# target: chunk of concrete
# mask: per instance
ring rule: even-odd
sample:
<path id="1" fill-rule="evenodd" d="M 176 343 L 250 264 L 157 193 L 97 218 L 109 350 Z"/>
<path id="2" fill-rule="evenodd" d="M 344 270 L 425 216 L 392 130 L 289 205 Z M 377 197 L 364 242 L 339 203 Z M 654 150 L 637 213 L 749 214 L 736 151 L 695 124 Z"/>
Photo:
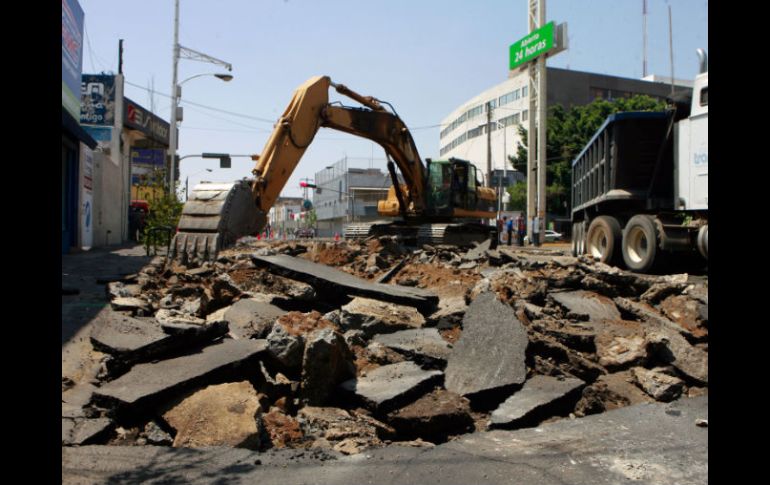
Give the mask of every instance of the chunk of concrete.
<path id="1" fill-rule="evenodd" d="M 488 250 L 490 250 L 491 243 L 491 239 L 487 239 L 479 244 L 475 247 L 467 251 L 462 257 L 463 261 L 476 262 L 486 256 Z"/>
<path id="2" fill-rule="evenodd" d="M 118 378 L 103 385 L 94 393 L 94 397 L 120 408 L 141 408 L 174 395 L 179 392 L 203 384 L 204 381 L 232 374 L 234 370 L 250 376 L 258 370 L 251 369 L 249 364 L 255 363 L 267 348 L 267 341 L 249 339 L 247 340 L 228 340 L 203 348 L 200 352 L 158 362 L 135 365 L 129 372 Z"/>
<path id="3" fill-rule="evenodd" d="M 687 329 L 663 316 L 653 307 L 645 303 L 640 302 L 636 302 L 627 298 L 620 297 L 613 299 L 618 307 L 644 321 L 654 325 L 662 329 L 672 330 L 686 337 L 692 337 L 691 332 Z"/>
<path id="4" fill-rule="evenodd" d="M 601 413 L 636 404 L 654 402 L 652 398 L 634 384 L 635 380 L 630 371 L 624 371 L 600 376 L 594 383 L 584 388 L 582 392 L 582 397 L 575 407 L 575 414 L 579 416 Z"/>
<path id="5" fill-rule="evenodd" d="M 330 328 L 323 328 L 312 333 L 307 337 L 302 364 L 301 385 L 300 397 L 305 403 L 316 406 L 324 405 L 338 384 L 355 376 L 354 356 L 348 347 L 342 335 Z"/>
<path id="6" fill-rule="evenodd" d="M 84 408 L 91 403 L 93 392 L 98 388 L 88 383 L 81 383 L 67 390 L 62 393 L 62 418 L 83 418 L 87 417 Z"/>
<path id="7" fill-rule="evenodd" d="M 197 317 L 191 314 L 185 313 L 175 309 L 165 309 L 161 308 L 155 314 L 155 319 L 162 325 L 202 325 L 206 324 L 206 320 Z"/>
<path id="8" fill-rule="evenodd" d="M 569 312 L 578 315 L 584 315 L 588 317 L 589 321 L 617 320 L 621 319 L 620 313 L 612 300 L 597 293 L 581 290 L 566 292 L 556 292 L 550 293 L 550 297 L 558 303 L 568 309 Z"/>
<path id="9" fill-rule="evenodd" d="M 407 361 L 375 368 L 365 375 L 343 382 L 339 387 L 345 391 L 353 393 L 369 407 L 378 411 L 387 412 L 413 400 L 423 394 L 433 386 L 440 382 L 443 373 L 436 370 L 424 370 L 412 362 Z"/>
<path id="10" fill-rule="evenodd" d="M 304 337 L 301 335 L 290 334 L 285 325 L 280 322 L 278 322 L 273 325 L 271 332 L 267 335 L 268 352 L 279 362 L 288 369 L 298 369 L 302 366 L 302 361 L 305 345 Z"/>
<path id="11" fill-rule="evenodd" d="M 147 301 L 137 297 L 119 297 L 111 300 L 112 308 L 117 311 L 129 311 L 136 312 L 140 310 L 147 312 L 151 312 L 151 305 Z"/>
<path id="12" fill-rule="evenodd" d="M 562 400 L 568 400 L 571 396 L 577 398 L 580 390 L 585 384 L 581 379 L 569 378 L 560 379 L 555 377 L 536 375 L 527 381 L 522 388 L 506 400 L 491 414 L 490 427 L 497 427 L 514 428 L 529 424 L 534 424 L 546 417 L 546 408 L 556 405 Z"/>
<path id="13" fill-rule="evenodd" d="M 375 284 L 321 264 L 314 263 L 303 259 L 290 257 L 285 255 L 263 256 L 252 255 L 252 260 L 255 266 L 268 268 L 270 272 L 274 273 L 311 284 L 318 293 L 333 299 L 339 299 L 339 296 L 347 294 L 416 307 L 422 311 L 429 311 L 434 307 L 438 300 L 437 296 L 431 292 L 415 288 L 407 288 L 395 285 Z"/>
<path id="14" fill-rule="evenodd" d="M 114 423 L 108 418 L 85 419 L 81 418 L 66 418 L 62 417 L 62 445 L 83 445 L 93 443 L 105 437 Z"/>
<path id="15" fill-rule="evenodd" d="M 189 396 L 163 414 L 165 421 L 176 430 L 173 446 L 194 448 L 212 446 L 229 446 L 256 449 L 260 444 L 261 424 L 260 420 L 261 410 L 256 392 L 248 381 L 209 386 Z"/>
<path id="16" fill-rule="evenodd" d="M 708 336 L 708 306 L 697 300 L 684 296 L 670 296 L 661 302 L 659 307 L 666 316 L 676 323 L 690 332 L 694 337 L 699 338 Z"/>
<path id="17" fill-rule="evenodd" d="M 368 298 L 356 297 L 349 303 L 341 308 L 340 325 L 344 330 L 355 329 L 361 329 L 369 339 L 376 334 L 389 333 L 407 329 L 420 328 L 425 324 L 425 318 L 414 308 L 407 306 L 384 302 Z"/>
<path id="18" fill-rule="evenodd" d="M 270 304 L 257 299 L 247 298 L 238 301 L 229 307 L 224 313 L 222 318 L 229 323 L 230 332 L 237 338 L 265 338 L 270 331 L 275 320 L 288 312 Z"/>
<path id="19" fill-rule="evenodd" d="M 399 437 L 410 439 L 418 437 L 429 440 L 443 440 L 449 435 L 464 433 L 472 429 L 473 425 L 469 400 L 457 394 L 444 390 L 438 389 L 420 398 L 414 402 L 388 415 L 387 420 L 399 433 Z"/>
<path id="20" fill-rule="evenodd" d="M 463 333 L 449 356 L 446 369 L 446 389 L 465 396 L 483 391 L 493 390 L 523 383 L 526 377 L 525 354 L 528 343 L 527 331 L 517 318 L 513 309 L 502 303 L 492 292 L 484 292 L 473 301 L 466 312 L 463 321 Z"/>
<path id="21" fill-rule="evenodd" d="M 678 398 L 681 394 L 683 390 L 684 384 L 682 380 L 667 374 L 661 370 L 657 369 L 646 369 L 642 367 L 631 368 L 631 373 L 639 387 L 652 397 L 658 401 L 668 402 Z"/>
<path id="22" fill-rule="evenodd" d="M 375 336 L 373 341 L 395 350 L 405 355 L 412 360 L 440 365 L 445 363 L 451 351 L 451 347 L 449 343 L 443 339 L 436 328 L 423 328 L 419 329 L 405 330 L 389 334 Z"/>
<path id="23" fill-rule="evenodd" d="M 708 353 L 692 345 L 683 337 L 675 331 L 664 328 L 647 331 L 646 336 L 648 344 L 648 353 L 663 362 L 672 365 L 684 374 L 702 383 L 708 383 Z"/>
<path id="24" fill-rule="evenodd" d="M 298 412 L 297 419 L 305 436 L 316 443 L 313 447 L 332 447 L 346 440 L 354 440 L 358 450 L 381 443 L 380 437 L 390 437 L 395 431 L 389 426 L 373 418 L 354 411 L 349 412 L 339 408 L 306 406 Z"/>
<path id="25" fill-rule="evenodd" d="M 148 318 L 133 318 L 127 315 L 116 312 L 107 312 L 96 320 L 90 339 L 94 349 L 110 354 L 123 365 L 129 366 L 135 363 L 150 360 L 174 350 L 213 340 L 227 333 L 227 324 L 216 323 L 200 326 L 190 326 L 184 331 L 180 331 L 170 334 L 165 331 L 156 319 Z"/>

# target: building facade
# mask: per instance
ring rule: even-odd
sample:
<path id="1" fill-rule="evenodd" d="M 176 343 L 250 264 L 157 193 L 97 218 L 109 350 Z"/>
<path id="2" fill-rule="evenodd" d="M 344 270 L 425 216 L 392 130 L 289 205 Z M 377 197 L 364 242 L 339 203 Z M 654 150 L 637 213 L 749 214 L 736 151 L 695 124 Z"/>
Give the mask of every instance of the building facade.
<path id="1" fill-rule="evenodd" d="M 301 217 L 303 198 L 299 197 L 279 197 L 271 208 L 268 215 L 268 219 L 274 238 L 278 238 L 291 237 L 298 228 L 303 227 L 303 221 Z"/>
<path id="2" fill-rule="evenodd" d="M 378 168 L 356 168 L 348 167 L 348 160 L 345 158 L 315 174 L 315 181 L 316 189 L 313 196 L 313 206 L 315 210 L 317 219 L 316 228 L 318 237 L 332 237 L 343 234 L 345 225 L 354 222 L 374 221 L 380 219 L 388 219 L 379 216 L 377 212 L 377 202 L 387 197 L 387 192 L 392 184 L 390 175 Z"/>
<path id="3" fill-rule="evenodd" d="M 530 98 L 528 85 L 529 79 L 527 70 L 510 71 L 508 79 L 486 90 L 459 106 L 441 121 L 440 143 L 439 154 L 442 159 L 453 157 L 470 160 L 486 178 L 488 158 L 488 145 L 491 145 L 491 167 L 493 174 L 511 171 L 511 165 L 504 162 L 508 155 L 515 155 L 517 147 L 522 142 L 519 133 L 519 125 L 528 128 Z M 558 104 L 568 109 L 573 106 L 588 104 L 598 98 L 610 100 L 640 94 L 663 100 L 671 94 L 671 83 L 656 82 L 662 78 L 649 76 L 650 80 L 640 80 L 555 68 L 547 68 L 547 107 Z M 688 90 L 687 83 L 677 81 L 676 92 Z M 525 178 L 523 174 L 508 178 L 509 182 Z M 491 186 L 495 187 L 499 181 L 494 175 Z M 487 132 L 491 131 L 491 141 L 488 142 Z"/>

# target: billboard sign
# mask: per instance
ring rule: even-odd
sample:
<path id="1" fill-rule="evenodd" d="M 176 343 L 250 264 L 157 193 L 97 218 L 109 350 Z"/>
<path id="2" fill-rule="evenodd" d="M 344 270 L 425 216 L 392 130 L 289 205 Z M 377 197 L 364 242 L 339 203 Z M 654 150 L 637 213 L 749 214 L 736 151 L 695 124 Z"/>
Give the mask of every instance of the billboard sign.
<path id="1" fill-rule="evenodd" d="M 115 94 L 115 75 L 101 75 L 83 74 L 81 85 L 80 123 L 83 124 L 114 126 Z"/>
<path id="2" fill-rule="evenodd" d="M 554 22 L 550 22 L 545 25 L 533 31 L 523 38 L 511 45 L 509 49 L 509 69 L 513 69 L 544 54 L 554 47 Z"/>
<path id="3" fill-rule="evenodd" d="M 155 168 L 162 169 L 165 165 L 165 151 L 162 149 L 142 149 L 132 148 L 130 152 L 131 160 L 132 165 L 148 166 L 150 168 Z"/>
<path id="4" fill-rule="evenodd" d="M 93 151 L 85 145 L 81 143 L 80 156 L 81 175 L 80 192 L 80 198 L 81 202 L 80 213 L 80 245 L 82 249 L 88 250 L 92 247 L 93 239 L 93 168 L 94 164 L 93 155 Z"/>
<path id="5" fill-rule="evenodd" d="M 82 49 L 84 13 L 77 0 L 62 0 L 62 105 L 76 120 L 80 118 L 80 87 L 82 67 Z"/>
<path id="6" fill-rule="evenodd" d="M 137 103 L 132 101 L 128 98 L 124 98 L 126 108 L 124 111 L 124 125 L 128 127 L 139 131 L 143 133 L 149 138 L 162 144 L 168 147 L 169 143 L 170 124 L 147 110 Z"/>

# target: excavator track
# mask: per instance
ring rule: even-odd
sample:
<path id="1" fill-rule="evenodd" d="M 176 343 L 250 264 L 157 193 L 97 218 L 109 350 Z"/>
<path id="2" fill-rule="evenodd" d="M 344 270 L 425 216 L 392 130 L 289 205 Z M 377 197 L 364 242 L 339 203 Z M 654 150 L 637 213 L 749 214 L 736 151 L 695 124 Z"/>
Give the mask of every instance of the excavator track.
<path id="1" fill-rule="evenodd" d="M 400 237 L 404 243 L 418 245 L 426 244 L 433 245 L 449 245 L 465 247 L 482 242 L 490 237 L 495 228 L 476 223 L 439 223 L 415 225 L 407 225 L 403 223 L 383 221 L 375 221 L 366 223 L 356 223 L 346 226 L 344 233 L 345 239 L 352 240 L 362 240 L 372 237 L 378 237 L 387 235 Z"/>
<path id="2" fill-rule="evenodd" d="M 254 204 L 251 195 L 250 180 L 241 180 L 234 183 L 203 183 L 195 186 L 192 195 L 184 205 L 176 234 L 171 245 L 171 256 L 184 262 L 191 260 L 214 260 L 220 251 L 235 244 L 238 238 L 257 234 L 264 226 L 267 220 L 265 214 L 258 210 Z"/>
<path id="3" fill-rule="evenodd" d="M 436 223 L 434 224 L 423 224 L 419 226 L 417 240 L 419 244 L 440 245 L 448 245 L 462 247 L 471 246 L 475 243 L 480 243 L 491 237 L 496 240 L 496 228 L 476 223 Z"/>

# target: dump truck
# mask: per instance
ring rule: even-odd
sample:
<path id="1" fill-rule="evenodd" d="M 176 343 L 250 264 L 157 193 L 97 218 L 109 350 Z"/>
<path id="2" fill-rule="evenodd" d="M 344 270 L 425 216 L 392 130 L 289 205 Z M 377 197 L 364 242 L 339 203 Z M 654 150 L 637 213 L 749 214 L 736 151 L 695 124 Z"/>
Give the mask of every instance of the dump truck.
<path id="1" fill-rule="evenodd" d="M 634 272 L 648 272 L 663 268 L 673 255 L 699 252 L 703 258 L 708 259 L 708 69 L 706 52 L 699 48 L 700 72 L 695 78 L 690 100 L 675 100 L 665 112 L 624 112 L 610 115 L 572 163 L 572 253 L 576 256 L 585 254 L 605 263 L 625 267 Z"/>
<path id="2" fill-rule="evenodd" d="M 422 162 L 411 133 L 390 104 L 370 96 L 362 96 L 343 85 L 334 83 L 328 76 L 317 76 L 308 80 L 296 90 L 290 103 L 276 124 L 262 152 L 253 158 L 258 162 L 252 172 L 255 178 L 222 184 L 203 183 L 196 186 L 189 201 L 184 206 L 172 247 L 172 255 L 180 259 L 214 259 L 219 251 L 232 245 L 240 238 L 260 233 L 267 223 L 267 214 L 319 129 L 325 127 L 370 139 L 384 148 L 388 159 L 387 166 L 392 183 L 386 200 L 378 201 L 378 213 L 383 217 L 398 218 L 351 225 L 346 231 L 347 238 L 365 238 L 383 235 L 396 235 L 419 242 L 467 245 L 487 239 L 497 240 L 496 228 L 482 222 L 495 217 L 497 203 L 494 189 L 482 186 L 476 167 L 470 161 L 454 158 Z M 363 107 L 352 107 L 328 102 L 329 87 L 359 103 Z"/>

